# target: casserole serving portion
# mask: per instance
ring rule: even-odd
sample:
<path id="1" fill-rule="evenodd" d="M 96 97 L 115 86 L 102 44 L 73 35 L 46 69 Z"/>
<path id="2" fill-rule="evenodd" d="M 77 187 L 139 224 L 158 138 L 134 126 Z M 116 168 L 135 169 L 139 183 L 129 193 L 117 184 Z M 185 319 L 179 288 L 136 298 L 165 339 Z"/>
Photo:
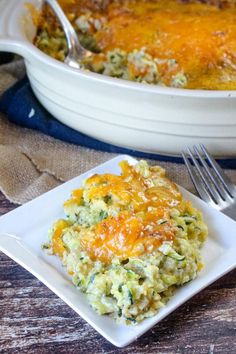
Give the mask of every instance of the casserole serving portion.
<path id="1" fill-rule="evenodd" d="M 46 54 L 35 46 L 33 42 L 37 33 L 37 29 L 32 19 L 29 3 L 40 10 L 43 4 L 42 0 L 28 0 L 26 7 L 25 0 L 0 0 L 0 50 L 17 53 L 25 58 L 26 70 L 32 88 L 37 98 L 52 115 L 65 124 L 88 135 L 115 145 L 143 151 L 165 154 L 178 155 L 185 146 L 200 142 L 208 146 L 210 151 L 219 156 L 235 156 L 236 134 L 235 112 L 236 108 L 236 90 L 205 90 L 176 88 L 127 80 L 100 74 L 86 70 L 76 70 Z"/>
<path id="2" fill-rule="evenodd" d="M 49 242 L 43 245 L 46 250 L 60 257 L 68 272 L 72 277 L 73 284 L 85 294 L 91 306 L 101 315 L 109 314 L 119 323 L 135 325 L 147 318 L 155 315 L 166 303 L 174 293 L 177 288 L 195 278 L 203 266 L 201 259 L 200 249 L 207 237 L 207 227 L 204 222 L 201 212 L 194 208 L 191 203 L 183 198 L 177 186 L 166 177 L 164 169 L 158 166 L 150 166 L 143 160 L 132 166 L 125 160 L 119 163 L 122 171 L 121 176 L 107 173 L 99 175 L 95 174 L 85 180 L 82 188 L 74 190 L 70 199 L 64 203 L 65 218 L 56 221 L 49 233 Z"/>

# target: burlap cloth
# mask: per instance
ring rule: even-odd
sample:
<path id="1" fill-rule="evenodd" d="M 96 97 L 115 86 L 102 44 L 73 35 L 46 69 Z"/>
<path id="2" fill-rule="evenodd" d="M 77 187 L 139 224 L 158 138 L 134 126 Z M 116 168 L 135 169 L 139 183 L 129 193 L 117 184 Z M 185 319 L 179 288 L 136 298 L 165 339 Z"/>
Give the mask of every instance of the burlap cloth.
<path id="1" fill-rule="evenodd" d="M 10 123 L 4 115 L 0 114 L 0 189 L 5 196 L 11 201 L 17 204 L 22 204 L 57 186 L 61 183 L 70 179 L 103 162 L 117 155 L 114 154 L 101 152 L 66 143 L 50 137 L 35 131 L 23 128 Z M 0 67 L 0 95 L 8 88 L 24 75 L 25 71 L 23 62 L 21 60 Z M 154 161 L 151 161 L 152 164 L 157 163 L 166 168 L 168 174 L 175 182 L 194 192 L 194 189 L 184 165 Z M 229 175 L 236 183 L 236 171 L 228 170 Z"/>

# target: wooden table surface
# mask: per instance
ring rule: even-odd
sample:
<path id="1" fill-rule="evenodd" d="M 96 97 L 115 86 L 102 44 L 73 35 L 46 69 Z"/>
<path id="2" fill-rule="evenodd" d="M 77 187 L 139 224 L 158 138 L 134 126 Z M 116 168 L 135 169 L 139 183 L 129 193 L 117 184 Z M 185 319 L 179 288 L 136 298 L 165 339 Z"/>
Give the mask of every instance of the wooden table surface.
<path id="1" fill-rule="evenodd" d="M 219 353 L 224 354 L 228 353 L 232 354 L 236 352 L 236 271 L 231 272 L 197 295 L 128 347 L 120 349 L 115 347 L 108 342 L 52 292 L 32 275 L 4 254 L 0 252 L 0 353 L 91 353 L 156 353 L 160 354 L 169 353 L 198 354 L 205 353 L 210 354 Z M 3 214 L 17 207 L 10 203 L 0 193 L 0 214 Z"/>

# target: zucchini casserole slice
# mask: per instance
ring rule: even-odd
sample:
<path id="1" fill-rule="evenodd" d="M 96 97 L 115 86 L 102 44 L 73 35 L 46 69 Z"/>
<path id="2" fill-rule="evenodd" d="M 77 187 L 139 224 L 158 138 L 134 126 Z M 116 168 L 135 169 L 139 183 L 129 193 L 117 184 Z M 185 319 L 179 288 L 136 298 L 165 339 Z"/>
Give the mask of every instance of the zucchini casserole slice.
<path id="1" fill-rule="evenodd" d="M 42 246 L 50 253 L 59 257 L 70 275 L 75 286 L 86 294 L 89 303 L 95 311 L 101 315 L 108 314 L 114 317 L 117 322 L 135 325 L 148 317 L 155 315 L 165 304 L 177 288 L 195 278 L 202 267 L 200 249 L 207 235 L 207 228 L 203 220 L 201 212 L 195 209 L 189 201 L 184 200 L 177 186 L 165 176 L 165 170 L 158 166 L 153 167 L 143 160 L 132 166 L 126 161 L 122 161 L 120 165 L 121 169 L 121 175 L 105 174 L 100 175 L 96 174 L 85 180 L 83 187 L 72 192 L 71 198 L 64 203 L 65 218 L 55 222 L 49 232 L 49 241 Z"/>

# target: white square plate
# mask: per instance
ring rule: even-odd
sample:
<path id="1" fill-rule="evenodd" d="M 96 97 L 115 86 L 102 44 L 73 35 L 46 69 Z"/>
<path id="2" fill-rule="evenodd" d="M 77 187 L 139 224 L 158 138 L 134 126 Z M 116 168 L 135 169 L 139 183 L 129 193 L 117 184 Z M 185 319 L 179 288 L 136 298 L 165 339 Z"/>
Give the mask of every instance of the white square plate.
<path id="1" fill-rule="evenodd" d="M 53 256 L 48 256 L 41 248 L 42 243 L 47 240 L 47 232 L 53 221 L 63 216 L 62 204 L 69 197 L 72 190 L 80 187 L 83 180 L 94 173 L 120 173 L 119 162 L 125 159 L 134 164 L 137 160 L 125 155 L 121 155 L 69 181 L 5 215 L 0 218 L 0 249 L 10 257 L 34 275 L 55 293 L 110 342 L 119 347 L 125 346 L 132 342 L 194 295 L 236 266 L 236 222 L 209 206 L 198 198 L 181 188 L 184 197 L 192 201 L 194 205 L 202 211 L 206 222 L 209 228 L 209 236 L 202 250 L 205 267 L 196 279 L 177 290 L 175 294 L 165 307 L 161 309 L 157 315 L 144 321 L 136 326 L 117 325 L 112 318 L 105 316 L 100 316 L 89 306 L 84 294 L 77 290 L 73 285 L 70 278 L 61 265 L 60 260 Z"/>

